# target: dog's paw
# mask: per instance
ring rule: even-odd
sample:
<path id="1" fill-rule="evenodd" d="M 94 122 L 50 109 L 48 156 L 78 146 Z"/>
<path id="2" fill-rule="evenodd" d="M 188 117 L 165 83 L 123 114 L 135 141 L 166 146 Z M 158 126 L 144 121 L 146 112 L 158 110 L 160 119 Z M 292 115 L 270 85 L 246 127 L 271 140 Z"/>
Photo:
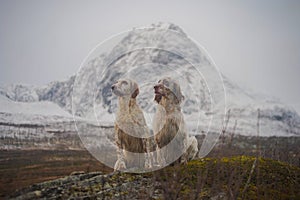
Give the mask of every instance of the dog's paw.
<path id="1" fill-rule="evenodd" d="M 156 150 L 157 156 L 156 155 L 157 160 L 156 160 L 159 166 L 165 166 L 166 164 L 165 156 L 165 152 L 164 152 L 157 146 Z"/>
<path id="2" fill-rule="evenodd" d="M 124 160 L 122 159 L 118 159 L 115 164 L 114 169 L 114 171 L 120 171 L 128 169 L 127 168 Z"/>
<path id="3" fill-rule="evenodd" d="M 195 136 L 192 136 L 188 138 L 188 147 L 187 152 L 188 156 L 188 160 L 193 160 L 195 159 L 198 152 L 198 142 Z"/>
<path id="4" fill-rule="evenodd" d="M 153 154 L 151 153 L 147 153 L 146 159 L 145 162 L 145 168 L 147 169 L 151 169 L 153 166 L 153 161 L 154 163 L 153 158 Z"/>

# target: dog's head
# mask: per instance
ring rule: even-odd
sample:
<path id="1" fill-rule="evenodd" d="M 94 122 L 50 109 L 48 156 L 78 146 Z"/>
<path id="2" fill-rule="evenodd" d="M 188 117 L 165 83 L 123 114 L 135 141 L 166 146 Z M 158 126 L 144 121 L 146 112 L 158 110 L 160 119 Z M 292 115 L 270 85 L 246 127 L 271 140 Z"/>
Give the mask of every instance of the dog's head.
<path id="1" fill-rule="evenodd" d="M 178 82 L 174 80 L 169 77 L 167 77 L 158 81 L 158 85 L 157 83 L 154 87 L 155 97 L 155 101 L 159 104 L 163 97 L 171 101 L 172 103 L 179 104 L 184 100 L 184 97 L 181 92 L 180 86 Z"/>
<path id="2" fill-rule="evenodd" d="M 113 84 L 111 88 L 113 93 L 117 96 L 119 97 L 123 97 L 127 96 L 132 98 L 136 98 L 136 97 L 139 93 L 139 91 L 138 84 L 134 81 L 130 79 L 120 79 L 114 84 Z"/>

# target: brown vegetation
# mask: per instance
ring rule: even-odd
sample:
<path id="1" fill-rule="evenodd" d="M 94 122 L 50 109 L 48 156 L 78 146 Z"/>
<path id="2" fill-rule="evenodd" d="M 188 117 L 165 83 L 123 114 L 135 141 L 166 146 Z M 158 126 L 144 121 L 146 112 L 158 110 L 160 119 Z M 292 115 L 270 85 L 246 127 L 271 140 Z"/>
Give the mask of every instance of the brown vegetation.
<path id="1" fill-rule="evenodd" d="M 97 171 L 109 172 L 113 171 L 95 159 L 85 150 L 76 151 L 66 150 L 8 150 L 10 151 L 2 150 L 0 154 L 0 197 L 6 195 L 13 193 L 17 189 L 23 188 L 32 184 L 54 179 L 68 175 L 75 171 L 82 171 L 86 172 Z"/>

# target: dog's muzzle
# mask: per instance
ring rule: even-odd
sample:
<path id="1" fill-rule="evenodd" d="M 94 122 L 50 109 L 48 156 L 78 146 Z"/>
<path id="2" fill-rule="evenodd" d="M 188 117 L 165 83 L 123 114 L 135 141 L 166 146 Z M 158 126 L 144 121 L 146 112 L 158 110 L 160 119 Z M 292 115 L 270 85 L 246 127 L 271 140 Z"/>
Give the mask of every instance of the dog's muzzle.
<path id="1" fill-rule="evenodd" d="M 154 88 L 154 93 L 156 94 L 163 95 L 162 91 L 163 89 L 163 85 L 159 84 L 160 85 L 155 85 Z"/>

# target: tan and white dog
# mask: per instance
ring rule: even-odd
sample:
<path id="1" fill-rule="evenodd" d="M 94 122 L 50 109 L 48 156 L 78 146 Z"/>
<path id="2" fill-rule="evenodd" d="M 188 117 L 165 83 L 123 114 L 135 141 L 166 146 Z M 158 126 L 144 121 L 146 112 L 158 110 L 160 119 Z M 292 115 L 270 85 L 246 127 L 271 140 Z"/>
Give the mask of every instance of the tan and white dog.
<path id="1" fill-rule="evenodd" d="M 123 170 L 136 168 L 141 169 L 145 167 L 151 167 L 151 163 L 147 156 L 150 152 L 147 137 L 149 137 L 150 132 L 146 124 L 143 112 L 137 104 L 136 98 L 139 92 L 138 84 L 134 81 L 130 79 L 121 79 L 111 86 L 112 91 L 118 98 L 118 109 L 115 122 L 115 140 L 118 147 L 118 158 L 114 166 L 114 170 Z"/>
<path id="2" fill-rule="evenodd" d="M 160 80 L 158 82 L 154 87 L 155 96 L 155 100 L 158 104 L 156 112 L 154 119 L 153 128 L 155 139 L 159 149 L 160 161 L 163 166 L 166 163 L 170 164 L 177 160 L 177 162 L 184 163 L 195 158 L 198 151 L 198 144 L 197 140 L 194 136 L 190 137 L 187 132 L 185 126 L 184 118 L 182 113 L 180 104 L 184 100 L 184 96 L 182 95 L 179 83 L 171 78 L 167 77 Z"/>

